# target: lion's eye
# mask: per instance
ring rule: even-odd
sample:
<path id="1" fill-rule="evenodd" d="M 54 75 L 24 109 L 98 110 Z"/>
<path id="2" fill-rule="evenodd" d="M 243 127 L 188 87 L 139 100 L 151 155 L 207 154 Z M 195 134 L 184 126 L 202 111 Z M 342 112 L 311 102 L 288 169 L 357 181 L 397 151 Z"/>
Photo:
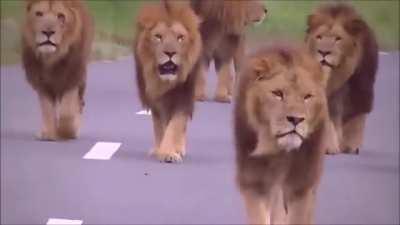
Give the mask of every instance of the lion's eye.
<path id="1" fill-rule="evenodd" d="M 59 20 L 64 22 L 66 17 L 65 16 L 63 13 L 59 13 L 58 12 L 57 17 Z"/>
<path id="2" fill-rule="evenodd" d="M 43 12 L 39 11 L 36 11 L 35 14 L 37 17 L 42 17 L 43 16 Z"/>
<path id="3" fill-rule="evenodd" d="M 304 100 L 306 101 L 310 100 L 313 96 L 312 94 L 308 94 L 304 96 Z"/>
<path id="4" fill-rule="evenodd" d="M 317 39 L 321 40 L 322 38 L 322 36 L 321 35 L 317 35 Z"/>
<path id="5" fill-rule="evenodd" d="M 177 40 L 179 41 L 177 42 L 182 42 L 184 39 L 184 35 L 178 35 Z"/>
<path id="6" fill-rule="evenodd" d="M 335 38 L 335 41 L 340 41 L 342 38 L 338 36 Z"/>
<path id="7" fill-rule="evenodd" d="M 274 90 L 276 91 L 272 91 L 272 94 L 280 100 L 283 100 L 284 96 L 283 92 L 279 90 Z"/>
<path id="8" fill-rule="evenodd" d="M 155 34 L 155 36 L 156 40 L 161 42 L 162 40 L 162 35 L 160 34 Z"/>

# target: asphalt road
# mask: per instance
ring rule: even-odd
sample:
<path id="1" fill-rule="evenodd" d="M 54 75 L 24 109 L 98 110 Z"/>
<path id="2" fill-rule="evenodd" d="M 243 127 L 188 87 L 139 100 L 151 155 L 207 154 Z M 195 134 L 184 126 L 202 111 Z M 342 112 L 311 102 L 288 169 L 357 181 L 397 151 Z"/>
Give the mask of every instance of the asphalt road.
<path id="1" fill-rule="evenodd" d="M 90 64 L 86 102 L 81 137 L 77 140 L 57 143 L 36 141 L 34 137 L 40 126 L 40 114 L 37 97 L 25 81 L 23 71 L 19 65 L 1 68 L 1 224 L 45 224 L 49 218 L 58 218 L 82 220 L 84 224 L 241 224 L 246 222 L 243 206 L 234 182 L 234 154 L 232 136 L 232 105 L 209 102 L 197 104 L 193 121 L 189 124 L 188 155 L 182 165 L 162 164 L 146 155 L 153 143 L 151 120 L 149 116 L 135 114 L 141 109 L 137 96 L 134 77 L 133 60 L 129 58 L 118 62 L 104 63 L 98 62 Z M 318 194 L 316 222 L 320 224 L 399 224 L 399 53 L 380 54 L 380 64 L 376 90 L 375 108 L 368 120 L 364 147 L 358 156 L 347 155 L 327 156 L 323 178 Z M 123 143 L 110 160 L 88 160 L 82 158 L 95 143 L 101 141 Z M 211 87 L 215 86 L 215 72 L 211 72 L 212 83 Z"/>

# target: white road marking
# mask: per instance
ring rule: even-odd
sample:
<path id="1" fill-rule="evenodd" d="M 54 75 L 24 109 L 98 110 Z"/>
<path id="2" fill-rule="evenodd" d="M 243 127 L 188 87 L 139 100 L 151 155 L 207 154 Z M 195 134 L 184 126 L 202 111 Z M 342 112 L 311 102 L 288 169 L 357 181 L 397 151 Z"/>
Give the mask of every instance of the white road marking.
<path id="1" fill-rule="evenodd" d="M 53 218 L 49 218 L 46 224 L 49 225 L 80 225 L 84 222 L 81 220 L 73 220 L 65 219 Z"/>
<path id="2" fill-rule="evenodd" d="M 151 113 L 151 110 L 142 110 L 138 112 L 135 113 L 138 115 L 149 115 L 150 117 Z"/>
<path id="3" fill-rule="evenodd" d="M 90 151 L 86 153 L 83 157 L 83 159 L 103 160 L 109 160 L 112 156 L 119 148 L 121 145 L 121 143 L 107 142 L 97 142 L 91 149 Z"/>
<path id="4" fill-rule="evenodd" d="M 100 62 L 107 64 L 115 62 L 114 60 L 103 60 Z"/>
<path id="5" fill-rule="evenodd" d="M 389 53 L 387 52 L 381 52 L 383 51 L 379 52 L 379 54 L 384 55 L 389 55 Z"/>

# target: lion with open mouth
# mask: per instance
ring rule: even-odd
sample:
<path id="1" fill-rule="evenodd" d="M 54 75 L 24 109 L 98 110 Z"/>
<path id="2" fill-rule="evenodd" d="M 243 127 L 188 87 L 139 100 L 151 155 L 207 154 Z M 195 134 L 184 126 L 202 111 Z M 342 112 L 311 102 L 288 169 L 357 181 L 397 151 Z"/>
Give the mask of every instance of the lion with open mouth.
<path id="1" fill-rule="evenodd" d="M 136 74 L 140 100 L 145 108 L 151 109 L 154 129 L 155 145 L 152 153 L 159 160 L 163 162 L 181 162 L 186 152 L 186 126 L 194 111 L 194 84 L 199 72 L 199 61 L 202 45 L 199 29 L 200 20 L 192 10 L 189 5 L 182 1 L 164 1 L 158 4 L 146 5 L 139 11 L 136 36 L 134 46 L 134 52 L 136 64 Z"/>

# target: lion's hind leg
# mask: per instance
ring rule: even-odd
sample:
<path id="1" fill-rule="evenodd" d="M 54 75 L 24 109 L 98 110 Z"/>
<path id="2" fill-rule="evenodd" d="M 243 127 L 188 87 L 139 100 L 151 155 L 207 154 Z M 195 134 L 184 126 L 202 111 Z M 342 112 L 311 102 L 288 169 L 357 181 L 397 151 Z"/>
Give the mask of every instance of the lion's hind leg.
<path id="1" fill-rule="evenodd" d="M 79 88 L 75 88 L 68 91 L 61 97 L 60 106 L 60 111 L 58 127 L 58 136 L 62 139 L 73 139 L 77 138 L 80 125 L 80 121 L 82 105 L 81 99 L 79 95 Z"/>
<path id="2" fill-rule="evenodd" d="M 343 140 L 341 148 L 342 149 L 344 153 L 357 154 L 359 154 L 359 148 L 361 147 L 363 140 L 364 131 L 366 120 L 367 114 L 363 113 L 355 116 L 347 121 L 343 124 Z"/>
<path id="3" fill-rule="evenodd" d="M 205 101 L 207 100 L 206 91 L 206 78 L 209 66 L 209 63 L 203 62 L 201 67 L 200 65 L 200 70 L 195 82 L 195 100 L 198 101 Z"/>
<path id="4" fill-rule="evenodd" d="M 154 146 L 152 150 L 151 149 L 150 154 L 155 154 L 158 150 L 160 147 L 161 141 L 164 135 L 165 129 L 165 123 L 162 119 L 161 116 L 156 110 L 152 109 L 152 116 L 151 114 L 153 124 L 154 138 Z"/>
<path id="5" fill-rule="evenodd" d="M 39 93 L 39 99 L 42 117 L 42 126 L 40 134 L 38 135 L 38 139 L 46 141 L 53 141 L 57 140 L 57 109 L 57 105 L 55 100 L 46 95 Z"/>

